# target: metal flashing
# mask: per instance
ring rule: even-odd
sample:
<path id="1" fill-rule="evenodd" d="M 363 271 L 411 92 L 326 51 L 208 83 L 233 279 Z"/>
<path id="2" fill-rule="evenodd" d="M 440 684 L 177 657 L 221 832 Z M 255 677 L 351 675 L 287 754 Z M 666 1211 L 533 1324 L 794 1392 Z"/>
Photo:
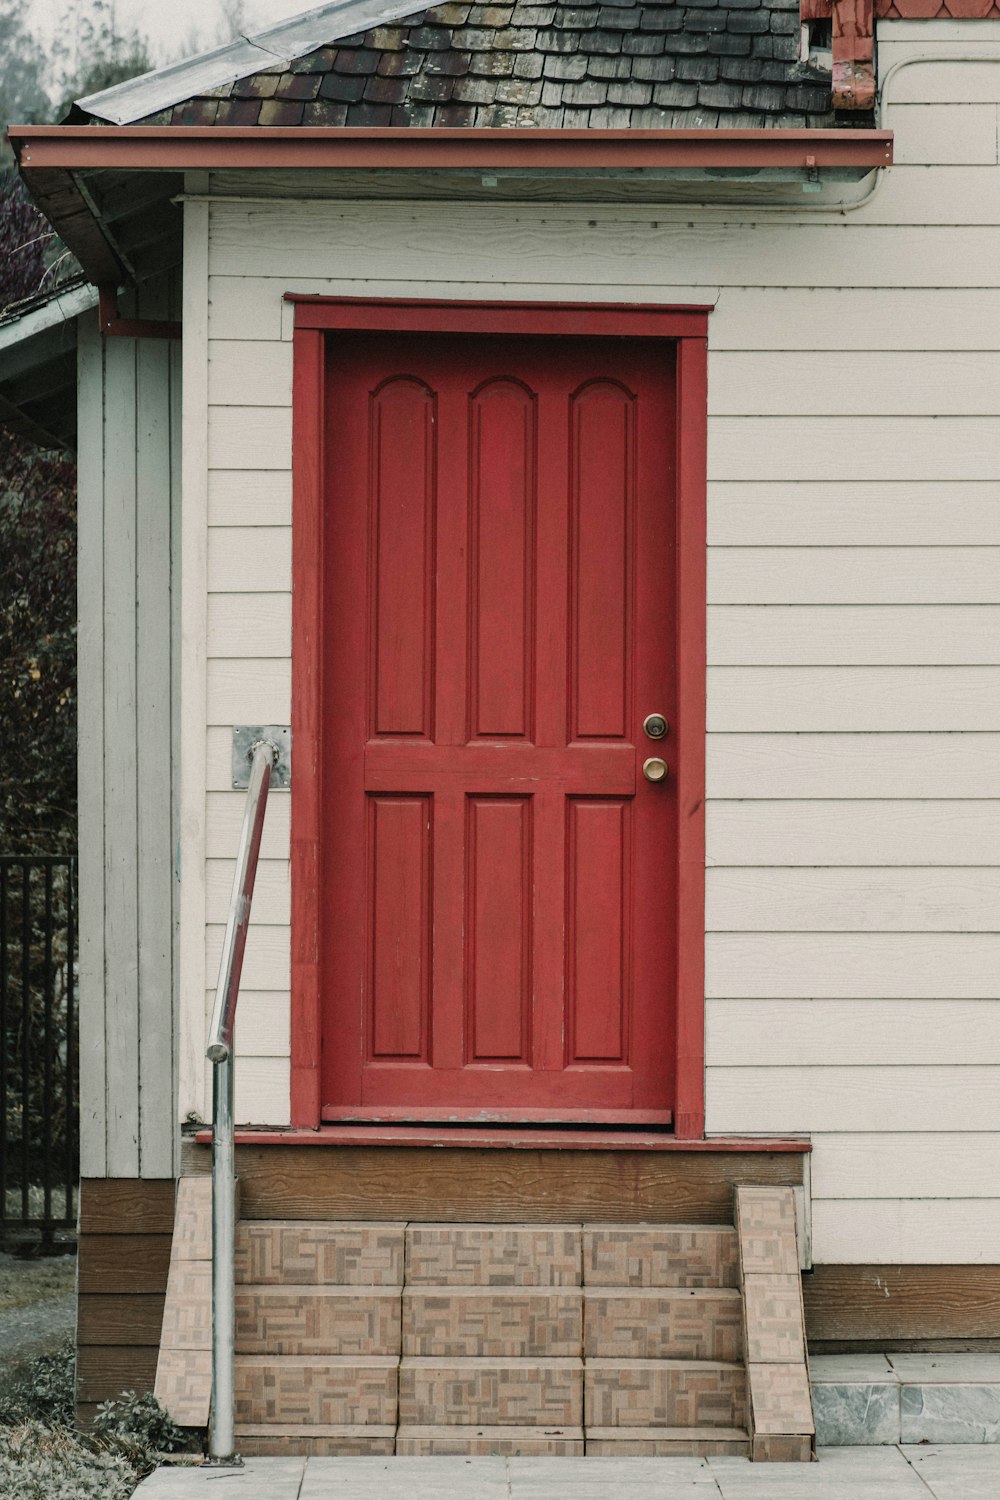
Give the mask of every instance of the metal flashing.
<path id="1" fill-rule="evenodd" d="M 415 12 L 413 0 L 336 0 L 274 26 L 198 55 L 149 72 L 75 101 L 78 109 L 112 124 L 125 125 L 191 98 L 304 55 L 340 36 L 347 36 Z"/>

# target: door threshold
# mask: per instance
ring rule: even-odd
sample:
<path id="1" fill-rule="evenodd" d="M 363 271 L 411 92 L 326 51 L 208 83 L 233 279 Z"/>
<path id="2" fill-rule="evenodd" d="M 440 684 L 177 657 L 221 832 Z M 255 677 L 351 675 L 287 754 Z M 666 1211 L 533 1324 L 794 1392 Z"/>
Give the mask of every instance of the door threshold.
<path id="1" fill-rule="evenodd" d="M 316 1128 L 246 1126 L 235 1129 L 236 1145 L 254 1146 L 415 1147 L 494 1149 L 674 1151 L 709 1152 L 807 1153 L 811 1151 L 811 1140 L 800 1137 L 725 1137 L 682 1139 L 663 1131 L 616 1129 L 606 1126 L 590 1129 L 492 1125 L 480 1126 L 327 1124 Z M 194 1138 L 198 1144 L 211 1144 L 211 1130 L 199 1128 Z"/>

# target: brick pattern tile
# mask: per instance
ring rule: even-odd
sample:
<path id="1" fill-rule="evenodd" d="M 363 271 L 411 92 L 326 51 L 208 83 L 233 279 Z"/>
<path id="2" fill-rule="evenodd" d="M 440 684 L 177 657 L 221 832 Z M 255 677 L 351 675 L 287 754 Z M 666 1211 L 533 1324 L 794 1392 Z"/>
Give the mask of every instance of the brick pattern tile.
<path id="1" fill-rule="evenodd" d="M 743 1298 L 746 1323 L 746 1358 L 750 1363 L 780 1362 L 805 1362 L 805 1346 L 802 1321 L 801 1292 L 798 1272 L 791 1276 L 755 1274 L 745 1277 Z"/>
<path id="2" fill-rule="evenodd" d="M 741 1427 L 745 1425 L 745 1374 L 740 1365 L 655 1361 L 590 1360 L 586 1362 L 585 1425 L 588 1431 L 592 1427 Z"/>
<path id="3" fill-rule="evenodd" d="M 586 1453 L 593 1457 L 667 1457 L 748 1456 L 750 1445 L 746 1432 L 738 1429 L 730 1432 L 721 1429 L 709 1436 L 705 1429 L 632 1429 L 588 1428 L 586 1434 Z"/>
<path id="4" fill-rule="evenodd" d="M 400 1455 L 421 1456 L 450 1455 L 487 1455 L 547 1457 L 562 1457 L 583 1456 L 585 1451 L 583 1428 L 553 1429 L 509 1426 L 483 1427 L 451 1425 L 453 1426 L 399 1427 L 396 1437 L 396 1453 Z"/>
<path id="5" fill-rule="evenodd" d="M 579 1356 L 582 1345 L 582 1296 L 579 1291 L 532 1287 L 462 1289 L 413 1287 L 403 1292 L 403 1353 L 408 1355 L 431 1356 Z"/>
<path id="6" fill-rule="evenodd" d="M 391 1356 L 342 1357 L 240 1356 L 236 1360 L 236 1411 L 238 1423 L 250 1425 L 265 1423 L 320 1425 L 368 1424 L 391 1425 L 397 1420 L 398 1361 Z"/>
<path id="7" fill-rule="evenodd" d="M 187 1261 L 211 1261 L 212 1247 L 211 1208 L 211 1177 L 183 1177 L 178 1181 L 175 1205 L 175 1219 L 172 1243 L 172 1253 Z"/>
<path id="8" fill-rule="evenodd" d="M 395 1449 L 395 1427 L 391 1425 L 377 1426 L 350 1425 L 307 1428 L 303 1427 L 285 1427 L 276 1424 L 264 1426 L 238 1426 L 236 1430 L 236 1446 L 241 1456 L 327 1456 L 344 1457 L 393 1455 Z"/>
<path id="9" fill-rule="evenodd" d="M 736 1189 L 736 1222 L 739 1245 L 750 1422 L 753 1455 L 776 1460 L 809 1459 L 814 1428 L 806 1355 L 802 1298 L 796 1239 L 795 1201 L 793 1189 L 740 1186 Z"/>
<path id="10" fill-rule="evenodd" d="M 399 1355 L 401 1346 L 401 1288 L 305 1287 L 246 1287 L 238 1289 L 236 1300 L 236 1340 L 239 1353 L 309 1354 L 319 1353 Z"/>
<path id="11" fill-rule="evenodd" d="M 236 1257 L 236 1282 L 259 1284 L 401 1286 L 403 1279 L 403 1239 L 405 1226 L 401 1223 L 361 1223 L 339 1222 L 302 1223 L 250 1221 L 238 1225 Z"/>
<path id="12" fill-rule="evenodd" d="M 756 1434 L 752 1441 L 752 1459 L 756 1462 L 811 1462 L 813 1443 L 809 1435 L 786 1435 L 770 1436 Z"/>
<path id="13" fill-rule="evenodd" d="M 211 1393 L 211 1350 L 187 1350 L 161 1347 L 158 1359 L 155 1386 L 156 1397 L 179 1426 L 203 1427 L 208 1423 Z"/>
<path id="14" fill-rule="evenodd" d="M 762 1273 L 799 1274 L 799 1262 L 796 1235 L 795 1196 L 790 1188 L 741 1186 L 737 1192 L 736 1215 L 743 1274 Z"/>
<path id="15" fill-rule="evenodd" d="M 584 1358 L 605 1357 L 657 1359 L 684 1357 L 699 1360 L 739 1361 L 742 1354 L 742 1312 L 739 1294 L 733 1290 L 660 1288 L 624 1289 L 607 1288 L 585 1291 L 584 1338 Z"/>
<path id="16" fill-rule="evenodd" d="M 175 1204 L 175 1219 L 154 1391 L 159 1401 L 180 1426 L 204 1426 L 208 1420 L 211 1396 L 211 1179 L 202 1177 L 185 1177 L 178 1180 Z"/>
<path id="17" fill-rule="evenodd" d="M 734 1229 L 727 1226 L 634 1226 L 592 1224 L 583 1226 L 583 1278 L 586 1286 L 633 1287 L 736 1287 L 738 1278 L 737 1242 Z"/>
<path id="18" fill-rule="evenodd" d="M 161 1331 L 161 1347 L 178 1351 L 205 1350 L 211 1347 L 211 1299 L 212 1269 L 210 1261 L 187 1261 L 172 1255 L 168 1275 L 168 1288 Z"/>
<path id="19" fill-rule="evenodd" d="M 579 1226 L 453 1225 L 410 1225 L 406 1231 L 406 1284 L 501 1286 L 563 1285 L 578 1286 L 581 1280 L 581 1231 Z"/>
<path id="20" fill-rule="evenodd" d="M 583 1362 L 579 1359 L 480 1360 L 455 1358 L 440 1360 L 403 1357 L 400 1367 L 399 1410 L 401 1424 L 420 1426 L 453 1422 L 461 1425 L 575 1427 L 582 1425 L 583 1389 Z"/>
<path id="21" fill-rule="evenodd" d="M 814 1429 L 808 1373 L 804 1364 L 751 1364 L 746 1368 L 751 1397 L 751 1416 L 754 1436 L 766 1435 L 770 1436 L 812 1434 Z"/>

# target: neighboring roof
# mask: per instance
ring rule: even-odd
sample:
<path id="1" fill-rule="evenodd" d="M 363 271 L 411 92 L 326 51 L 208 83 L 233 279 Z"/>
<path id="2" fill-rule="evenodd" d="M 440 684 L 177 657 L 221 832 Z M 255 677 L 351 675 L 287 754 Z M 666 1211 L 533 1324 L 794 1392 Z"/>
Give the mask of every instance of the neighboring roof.
<path id="1" fill-rule="evenodd" d="M 703 0 L 696 6 L 647 0 L 611 4 L 535 3 L 471 4 L 453 0 L 419 12 L 387 0 L 345 0 L 239 42 L 79 101 L 74 117 L 134 124 L 262 126 L 430 126 L 676 129 L 830 128 L 833 122 L 830 75 L 800 61 L 799 0 Z"/>
<path id="2" fill-rule="evenodd" d="M 21 436 L 43 447 L 72 448 L 76 430 L 76 359 L 77 317 L 97 305 L 98 292 L 80 277 L 50 292 L 40 293 L 0 312 L 0 429 Z"/>

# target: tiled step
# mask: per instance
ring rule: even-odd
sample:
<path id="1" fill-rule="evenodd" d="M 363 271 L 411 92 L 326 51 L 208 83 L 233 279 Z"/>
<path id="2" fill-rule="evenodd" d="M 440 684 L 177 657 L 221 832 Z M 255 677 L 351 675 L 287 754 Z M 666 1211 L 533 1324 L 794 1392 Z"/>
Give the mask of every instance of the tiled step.
<path id="1" fill-rule="evenodd" d="M 300 1425 L 389 1425 L 397 1422 L 398 1361 L 395 1356 L 281 1356 L 269 1355 L 237 1355 L 235 1375 L 237 1423 L 248 1426 L 269 1423 Z"/>
<path id="2" fill-rule="evenodd" d="M 578 1286 L 581 1281 L 581 1226 L 559 1226 L 447 1224 L 411 1224 L 406 1231 L 405 1284 L 491 1287 L 496 1286 Z"/>
<path id="3" fill-rule="evenodd" d="M 547 1286 L 481 1287 L 418 1286 L 405 1288 L 402 1299 L 402 1348 L 404 1355 L 480 1357 L 580 1356 L 583 1335 L 583 1302 L 580 1290 Z"/>
<path id="4" fill-rule="evenodd" d="M 502 1359 L 402 1357 L 399 1372 L 399 1421 L 403 1426 L 451 1425 L 580 1427 L 583 1420 L 583 1361 L 579 1358 L 516 1358 Z"/>
<path id="5" fill-rule="evenodd" d="M 590 1427 L 586 1433 L 586 1452 L 588 1456 L 609 1457 L 701 1457 L 727 1455 L 740 1457 L 747 1456 L 749 1451 L 749 1434 L 743 1429 L 670 1428 L 666 1427 L 638 1428 L 610 1428 Z"/>
<path id="6" fill-rule="evenodd" d="M 394 1425 L 330 1425 L 320 1426 L 268 1423 L 255 1425 L 248 1424 L 236 1426 L 236 1448 L 242 1457 L 299 1455 L 314 1456 L 385 1456 L 394 1454 L 396 1429 Z"/>
<path id="7" fill-rule="evenodd" d="M 584 1358 L 688 1359 L 735 1361 L 741 1359 L 743 1338 L 740 1292 L 725 1288 L 650 1287 L 585 1289 L 584 1298 Z"/>
<path id="8" fill-rule="evenodd" d="M 399 1287 L 403 1281 L 404 1225 L 400 1223 L 265 1221 L 245 1221 L 238 1224 L 235 1261 L 237 1282 L 259 1285 L 350 1285 Z"/>
<path id="9" fill-rule="evenodd" d="M 745 1373 L 742 1365 L 718 1361 L 611 1359 L 595 1359 L 586 1361 L 585 1406 L 584 1422 L 588 1430 L 594 1427 L 745 1427 Z"/>
<path id="10" fill-rule="evenodd" d="M 736 1230 L 731 1226 L 715 1226 L 589 1224 L 582 1226 L 583 1282 L 586 1286 L 628 1287 L 737 1287 L 738 1279 Z"/>
<path id="11" fill-rule="evenodd" d="M 283 1285 L 279 1287 L 241 1284 L 236 1293 L 236 1346 L 239 1353 L 253 1354 L 302 1355 L 326 1353 L 340 1355 L 398 1355 L 401 1347 L 401 1287 Z"/>
<path id="12" fill-rule="evenodd" d="M 415 1456 L 454 1455 L 488 1455 L 550 1457 L 583 1456 L 585 1451 L 584 1429 L 578 1427 L 563 1429 L 521 1426 L 480 1427 L 456 1425 L 433 1426 L 400 1426 L 396 1438 L 396 1454 Z"/>

